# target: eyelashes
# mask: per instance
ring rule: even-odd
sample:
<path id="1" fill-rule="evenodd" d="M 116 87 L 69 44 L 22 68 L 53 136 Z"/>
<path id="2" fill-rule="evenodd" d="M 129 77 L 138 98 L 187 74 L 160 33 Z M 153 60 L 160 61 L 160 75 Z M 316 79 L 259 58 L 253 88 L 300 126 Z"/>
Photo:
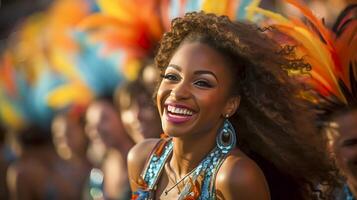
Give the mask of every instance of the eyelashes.
<path id="1" fill-rule="evenodd" d="M 182 78 L 179 76 L 175 74 L 169 73 L 167 74 L 161 75 L 162 78 L 170 81 L 180 81 Z"/>
<path id="2" fill-rule="evenodd" d="M 166 73 L 168 74 L 161 74 L 160 76 L 164 79 L 170 82 L 176 83 L 182 80 L 182 77 L 176 74 L 170 73 Z M 213 88 L 214 86 L 208 80 L 202 79 L 198 79 L 193 82 L 194 85 L 200 88 Z"/>
<path id="3" fill-rule="evenodd" d="M 204 88 L 211 88 L 214 86 L 207 81 L 205 80 L 198 80 L 193 83 L 199 87 Z"/>

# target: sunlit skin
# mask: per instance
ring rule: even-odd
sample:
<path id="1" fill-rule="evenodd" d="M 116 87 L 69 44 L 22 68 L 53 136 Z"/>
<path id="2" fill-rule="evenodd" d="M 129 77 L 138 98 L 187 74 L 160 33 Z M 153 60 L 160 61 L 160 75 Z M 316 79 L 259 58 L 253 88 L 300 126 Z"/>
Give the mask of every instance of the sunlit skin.
<path id="1" fill-rule="evenodd" d="M 232 96 L 230 89 L 233 82 L 230 69 L 223 55 L 208 45 L 196 42 L 184 43 L 177 49 L 165 71 L 157 93 L 157 104 L 162 123 L 163 131 L 172 137 L 174 142 L 173 155 L 165 166 L 156 191 L 156 199 L 177 199 L 178 195 L 184 184 L 180 184 L 166 195 L 164 193 L 165 189 L 171 188 L 175 183 L 173 176 L 179 180 L 197 166 L 200 162 L 216 144 L 215 141 L 218 129 L 222 126 L 225 115 L 232 116 L 238 108 L 240 100 L 240 96 Z M 255 199 L 260 200 L 269 199 L 269 190 L 263 174 L 257 165 L 238 149 L 234 149 L 227 158 L 217 174 L 216 185 L 217 198 L 224 199 Z M 147 140 L 133 147 L 128 157 L 129 173 L 132 190 L 136 191 L 138 187 L 136 183 L 144 166 L 146 159 L 158 140 Z M 169 106 L 184 108 L 191 112 L 185 117 L 174 116 L 168 109 Z"/>
<path id="2" fill-rule="evenodd" d="M 354 194 L 354 196 L 357 196 L 357 109 L 354 110 L 340 115 L 339 115 L 333 119 L 333 124 L 335 127 L 328 129 L 328 135 L 332 152 L 334 155 L 337 164 L 339 168 L 346 177 L 348 185 Z"/>

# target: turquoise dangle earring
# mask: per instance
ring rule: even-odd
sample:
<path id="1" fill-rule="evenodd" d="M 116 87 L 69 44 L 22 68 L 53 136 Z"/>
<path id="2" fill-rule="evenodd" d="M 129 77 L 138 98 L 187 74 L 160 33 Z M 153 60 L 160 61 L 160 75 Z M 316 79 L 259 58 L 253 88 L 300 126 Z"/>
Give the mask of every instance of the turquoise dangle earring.
<path id="1" fill-rule="evenodd" d="M 223 127 L 220 129 L 218 135 L 217 133 L 216 142 L 217 146 L 223 153 L 227 153 L 232 149 L 235 147 L 237 138 L 235 130 L 233 126 L 228 119 L 229 115 L 228 114 L 224 116 L 227 119 L 224 120 Z"/>

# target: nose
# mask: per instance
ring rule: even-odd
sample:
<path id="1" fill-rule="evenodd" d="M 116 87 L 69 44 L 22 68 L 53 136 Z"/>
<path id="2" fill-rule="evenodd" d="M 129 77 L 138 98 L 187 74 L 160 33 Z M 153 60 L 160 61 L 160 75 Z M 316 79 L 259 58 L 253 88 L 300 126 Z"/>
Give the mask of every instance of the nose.
<path id="1" fill-rule="evenodd" d="M 175 86 L 172 90 L 170 95 L 176 100 L 186 99 L 190 97 L 191 94 L 190 91 L 189 87 L 190 85 L 184 81 L 183 81 L 180 83 L 175 85 Z"/>

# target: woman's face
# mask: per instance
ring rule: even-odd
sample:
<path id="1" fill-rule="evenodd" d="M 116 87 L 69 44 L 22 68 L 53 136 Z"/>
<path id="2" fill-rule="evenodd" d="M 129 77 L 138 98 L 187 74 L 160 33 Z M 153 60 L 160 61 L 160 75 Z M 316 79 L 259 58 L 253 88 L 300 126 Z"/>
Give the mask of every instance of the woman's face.
<path id="1" fill-rule="evenodd" d="M 65 115 L 58 115 L 60 116 L 56 116 L 53 122 L 52 127 L 53 137 L 54 143 L 58 151 L 69 151 L 79 156 L 85 155 L 87 148 L 88 144 L 88 140 L 83 131 L 83 130 L 78 121 L 72 119 Z"/>
<path id="2" fill-rule="evenodd" d="M 332 150 L 335 155 L 337 165 L 347 178 L 348 182 L 356 187 L 357 187 L 357 110 L 355 110 L 339 116 L 334 119 L 334 120 L 337 125 L 336 129 L 330 129 L 329 135 L 329 139 Z"/>
<path id="3" fill-rule="evenodd" d="M 135 143 L 139 143 L 146 138 L 158 138 L 162 132 L 160 123 L 160 119 L 155 105 L 153 105 L 151 97 L 144 92 L 140 93 L 142 94 L 137 94 L 135 98 L 131 99 L 132 101 L 130 106 L 125 108 L 121 108 L 121 117 L 124 125 L 127 130 L 128 134 L 132 137 Z"/>
<path id="4" fill-rule="evenodd" d="M 184 43 L 177 49 L 165 71 L 157 93 L 157 104 L 161 118 L 163 131 L 171 136 L 176 137 L 201 134 L 207 134 L 208 132 L 217 131 L 223 121 L 223 117 L 226 113 L 232 115 L 235 111 L 236 107 L 232 106 L 233 99 L 238 99 L 230 97 L 230 90 L 232 82 L 229 66 L 227 66 L 224 56 L 214 49 L 207 45 L 197 42 L 192 43 Z"/>
<path id="5" fill-rule="evenodd" d="M 91 104 L 88 108 L 86 115 L 86 127 L 85 129 L 87 134 L 92 141 L 100 138 L 106 146 L 110 147 L 117 146 L 121 141 L 125 132 L 118 114 L 114 107 L 111 104 L 104 101 L 98 101 Z"/>

